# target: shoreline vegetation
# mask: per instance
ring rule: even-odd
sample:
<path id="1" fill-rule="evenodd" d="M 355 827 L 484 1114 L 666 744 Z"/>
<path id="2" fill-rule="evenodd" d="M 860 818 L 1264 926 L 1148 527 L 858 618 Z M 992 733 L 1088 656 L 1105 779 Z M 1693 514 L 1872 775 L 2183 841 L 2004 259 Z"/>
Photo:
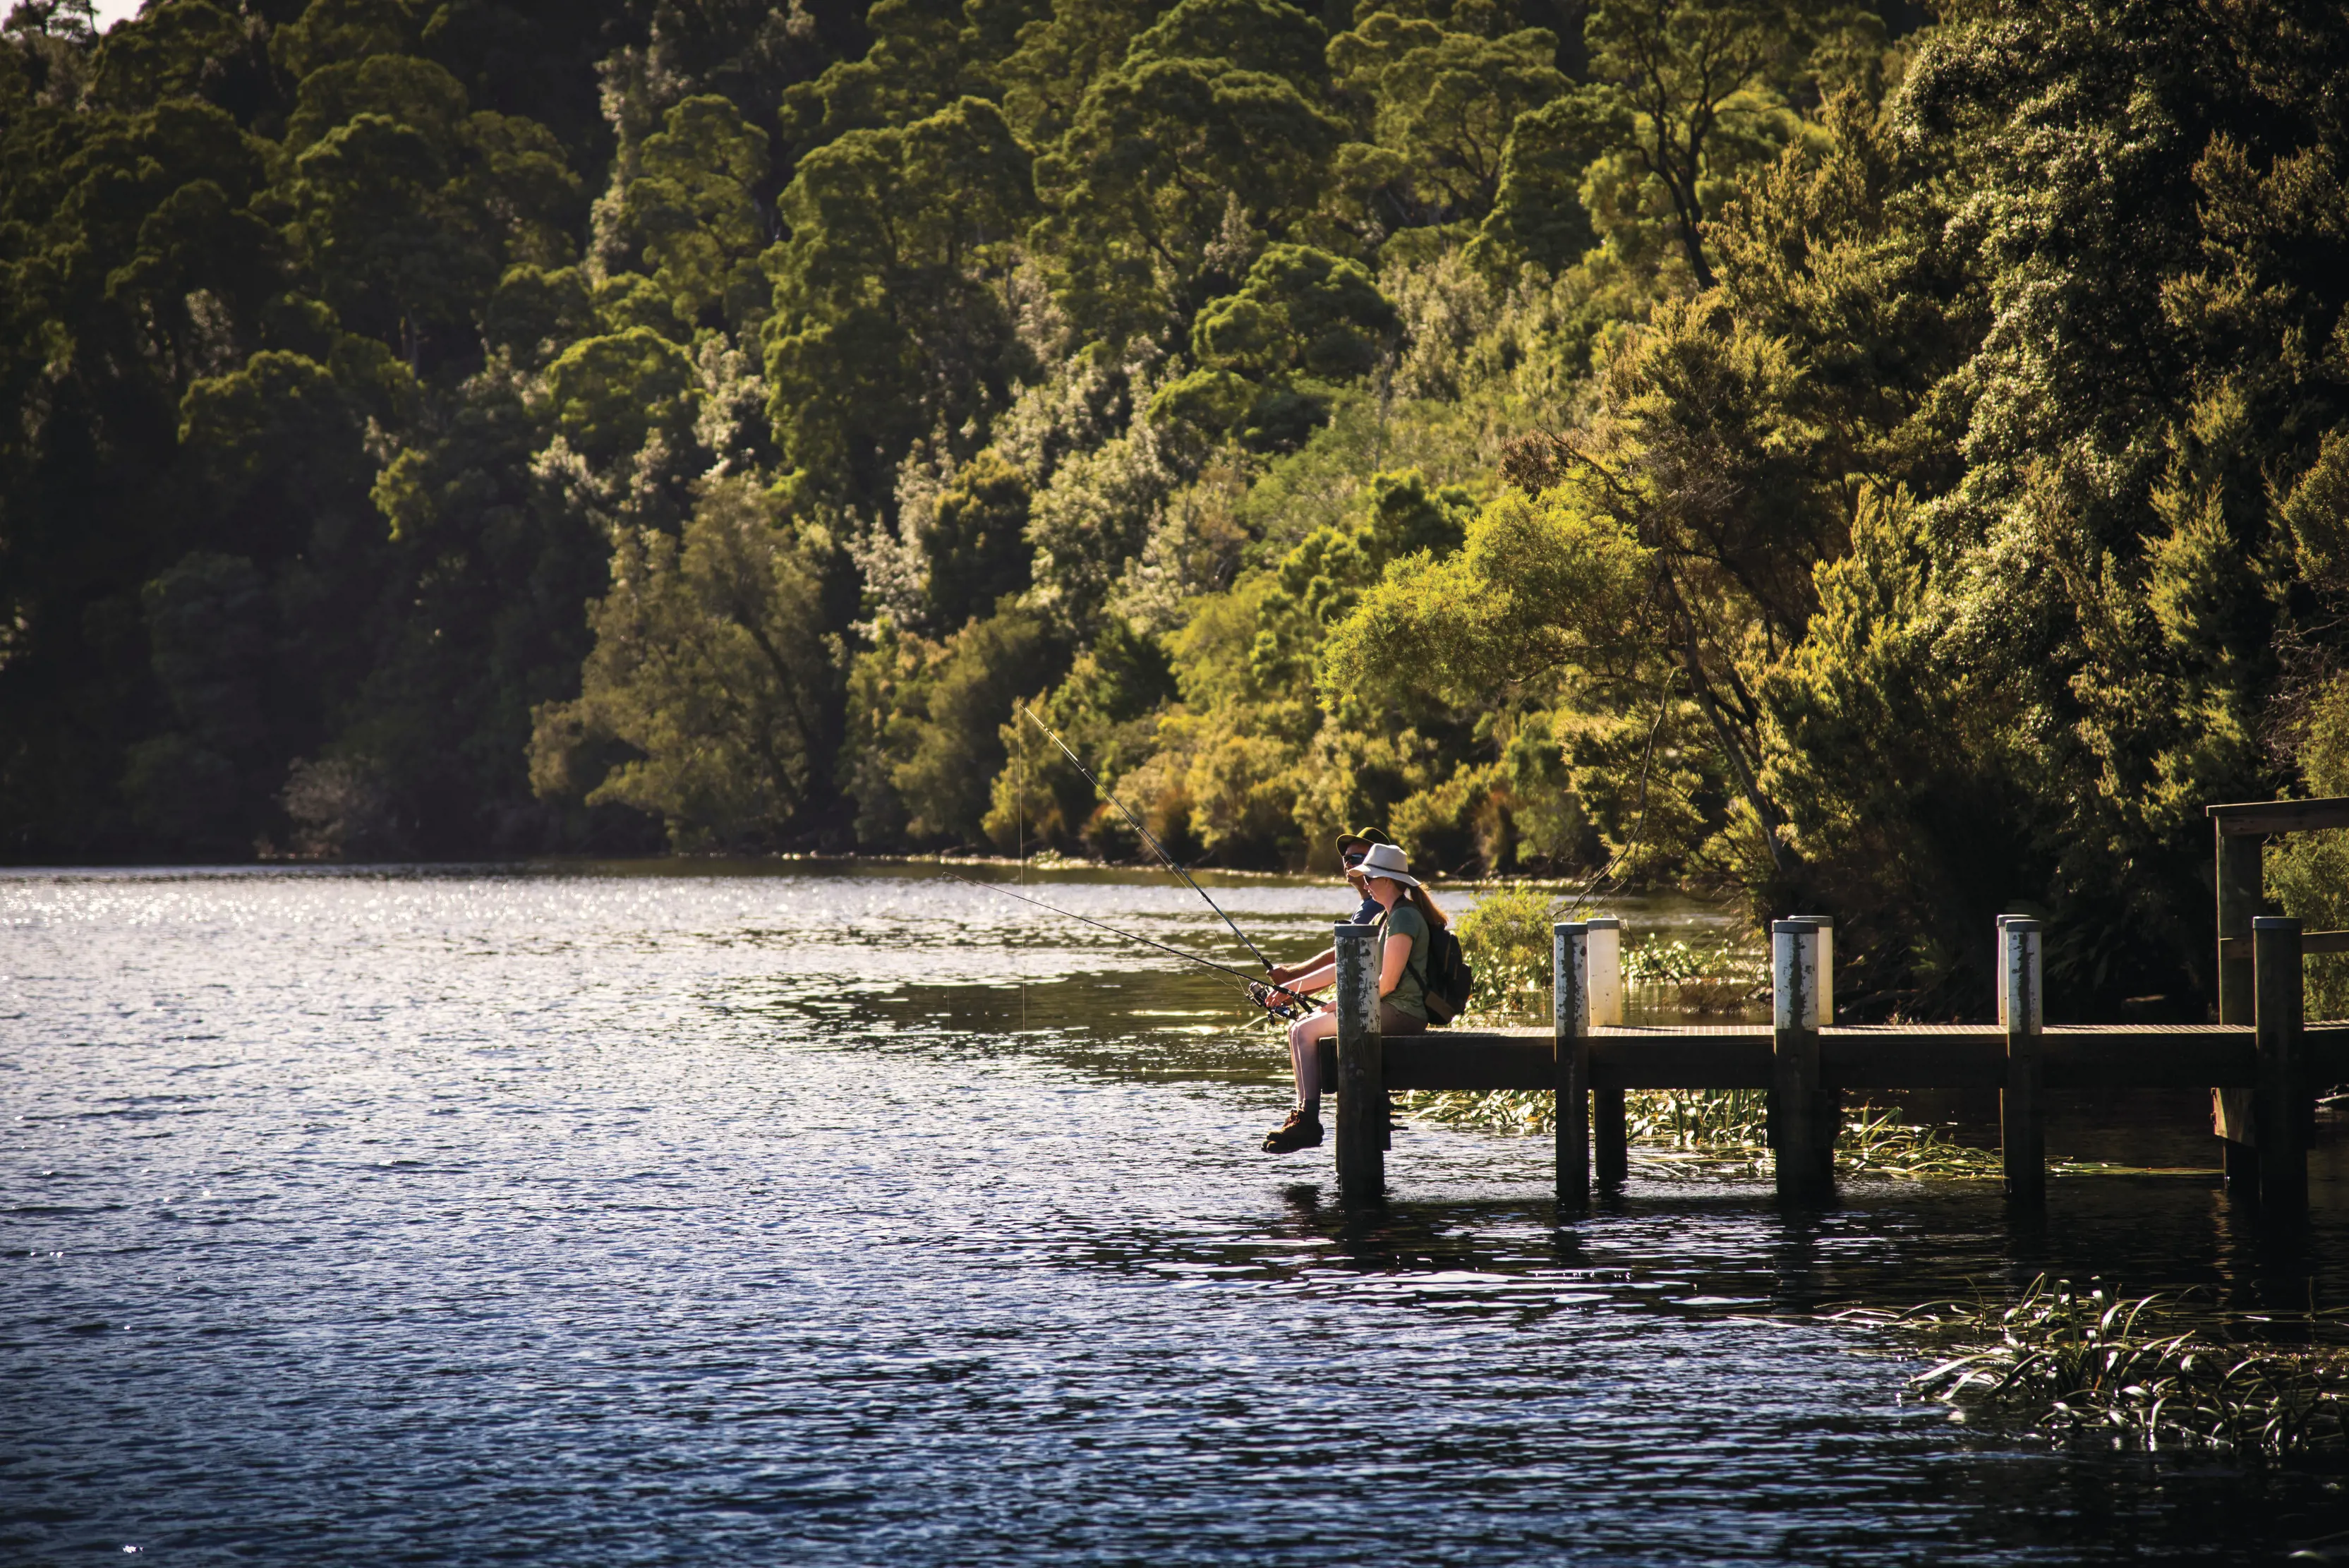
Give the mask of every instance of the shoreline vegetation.
<path id="1" fill-rule="evenodd" d="M 1336 831 L 1377 824 L 1426 872 L 1727 888 L 1751 921 L 1796 908 L 1834 915 L 1847 1012 L 1942 1019 L 1989 1011 L 1992 917 L 2042 915 L 2050 988 L 2086 1015 L 2202 1012 L 2214 991 L 2205 804 L 2349 791 L 2349 233 L 2333 219 L 2349 159 L 2349 16 L 2326 5 L 2195 10 L 2128 0 L 1868 8 L 1815 0 L 808 0 L 804 5 L 156 0 L 101 32 L 90 0 L 23 0 L 0 26 L 0 858 L 12 864 L 474 861 L 559 854 L 1049 851 L 1126 860 L 1139 837 L 1020 714 L 1036 714 L 1183 859 L 1257 871 L 1327 869 Z M 2348 837 L 2270 848 L 2267 887 L 2315 929 L 2349 926 Z M 1661 979 L 1690 1009 L 1737 1006 L 1733 974 Z M 2349 961 L 2311 967 L 2312 1006 L 2340 1012 Z"/>

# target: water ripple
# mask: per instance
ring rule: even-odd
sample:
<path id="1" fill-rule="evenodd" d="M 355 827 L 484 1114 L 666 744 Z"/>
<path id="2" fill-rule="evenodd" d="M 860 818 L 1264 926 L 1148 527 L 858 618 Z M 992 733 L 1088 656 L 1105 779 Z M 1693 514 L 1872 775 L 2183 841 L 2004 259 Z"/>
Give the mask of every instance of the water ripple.
<path id="1" fill-rule="evenodd" d="M 1325 1151 L 1271 1160 L 1253 1147 L 1283 1098 L 1271 1039 L 1244 1031 L 1222 984 L 913 867 L 761 876 L 460 872 L 19 874 L 0 888 L 0 1561 L 48 1564 L 127 1550 L 181 1563 L 803 1562 L 1857 1563 L 2258 1563 L 2349 1524 L 2330 1473 L 2118 1457 L 1960 1428 L 1900 1393 L 1913 1359 L 1809 1315 L 1822 1305 L 2010 1285 L 2045 1269 L 2332 1299 L 2338 1272 L 2269 1254 L 2207 1185 L 2059 1181 L 2044 1229 L 2019 1232 L 1981 1189 L 1860 1183 L 1834 1213 L 1789 1219 L 1752 1181 L 1638 1176 L 1620 1204 L 1564 1227 L 1547 1201 L 1547 1145 L 1406 1124 L 1397 1131 L 1392 1203 L 1370 1213 L 1336 1206 Z M 1182 889 L 1075 876 L 1052 886 L 1062 906 L 1206 950 L 1217 930 Z M 1328 890 L 1259 879 L 1219 891 L 1244 923 L 1302 950 L 1335 912 Z"/>

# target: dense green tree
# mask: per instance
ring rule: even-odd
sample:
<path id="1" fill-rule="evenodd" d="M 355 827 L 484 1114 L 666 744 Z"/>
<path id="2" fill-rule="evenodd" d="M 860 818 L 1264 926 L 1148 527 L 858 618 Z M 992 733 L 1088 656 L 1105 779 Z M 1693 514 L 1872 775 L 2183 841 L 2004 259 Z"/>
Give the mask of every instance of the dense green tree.
<path id="1" fill-rule="evenodd" d="M 983 844 L 994 781 L 1011 753 L 1005 730 L 1016 701 L 1047 683 L 1057 661 L 1050 628 L 1034 614 L 1014 608 L 965 625 L 942 643 L 887 631 L 851 670 L 846 722 L 854 742 L 843 756 L 843 789 L 854 799 L 858 836 L 928 846 Z"/>
<path id="2" fill-rule="evenodd" d="M 1032 492 L 1026 474 L 990 447 L 961 468 L 936 506 L 931 524 L 921 540 L 928 566 L 927 607 L 930 623 L 942 629 L 957 628 L 975 615 L 988 612 L 1007 595 L 1017 595 L 1030 585 L 1032 556 L 1025 538 Z"/>
<path id="3" fill-rule="evenodd" d="M 1093 81 L 1058 145 L 1036 161 L 1035 187 L 1050 212 L 1038 235 L 1053 259 L 1065 306 L 1089 331 L 1111 341 L 1164 331 L 1229 286 L 1263 244 L 1284 237 L 1318 205 L 1325 166 L 1345 128 L 1297 78 L 1303 43 L 1317 30 L 1308 17 L 1278 1 L 1187 0 L 1135 42 L 1122 65 Z"/>
<path id="4" fill-rule="evenodd" d="M 783 94 L 781 119 L 784 133 L 801 157 L 852 131 L 893 129 L 929 117 L 964 95 L 968 60 L 964 7 L 948 0 L 876 0 L 863 18 L 871 43 L 860 57 L 834 61 L 816 79 L 792 84 Z"/>
<path id="5" fill-rule="evenodd" d="M 1533 27 L 1494 38 L 1378 9 L 1330 42 L 1329 61 L 1340 88 L 1364 105 L 1369 140 L 1349 144 L 1339 158 L 1346 182 L 1359 190 L 1373 222 L 1382 230 L 1484 220 L 1498 196 L 1513 129 L 1523 115 L 1537 112 L 1567 93 L 1570 83 L 1555 64 L 1558 39 L 1547 31 Z"/>
<path id="6" fill-rule="evenodd" d="M 1000 97 L 1007 117 L 1024 144 L 1035 150 L 1056 146 L 1066 134 L 1092 83 L 1123 61 L 1135 35 L 1149 27 L 1172 0 L 1056 0 L 1047 13 L 1027 20 L 1015 35 L 1015 47 L 988 68 L 986 75 Z"/>
<path id="7" fill-rule="evenodd" d="M 800 535 L 748 482 L 729 479 L 706 488 L 680 537 L 656 531 L 620 535 L 612 564 L 612 590 L 590 611 L 595 641 L 577 701 L 546 704 L 537 711 L 532 758 L 533 784 L 546 796 L 620 803 L 661 815 L 677 848 L 749 848 L 788 842 L 829 796 L 823 768 L 836 722 L 831 662 L 820 632 L 821 541 Z M 635 754 L 599 779 L 582 777 L 581 761 L 601 741 L 617 741 Z"/>
<path id="8" fill-rule="evenodd" d="M 849 131 L 802 159 L 781 205 L 790 234 L 768 261 L 775 280 L 774 314 L 765 328 L 766 369 L 777 439 L 812 499 L 874 507 L 887 496 L 895 466 L 916 441 L 937 429 L 952 432 L 1005 401 L 1023 358 L 999 285 L 1009 265 L 1009 245 L 1032 209 L 1028 157 L 992 103 L 967 97 L 907 127 Z"/>
<path id="9" fill-rule="evenodd" d="M 638 172 L 626 189 L 622 210 L 625 227 L 680 322 L 751 327 L 762 317 L 770 292 L 757 264 L 768 239 L 754 194 L 768 168 L 766 139 L 730 101 L 715 94 L 688 99 L 667 110 L 664 130 L 646 138 L 637 153 Z"/>
<path id="10" fill-rule="evenodd" d="M 1561 95 L 1516 118 L 1503 149 L 1492 203 L 1468 252 L 1480 261 L 1506 267 L 1526 261 L 1551 272 L 1563 271 L 1588 251 L 1597 237 L 1581 193 L 1586 174 L 1604 153 L 1628 140 L 1631 123 L 1619 103 L 1603 88 L 1586 88 Z"/>
<path id="11" fill-rule="evenodd" d="M 1194 320 L 1190 342 L 1198 369 L 1159 390 L 1152 412 L 1163 422 L 1233 434 L 1257 451 L 1294 448 L 1328 416 L 1332 384 L 1360 379 L 1377 367 L 1398 326 L 1395 311 L 1362 265 L 1309 246 L 1276 243 L 1256 259 L 1240 290 L 1211 304 Z"/>
<path id="12" fill-rule="evenodd" d="M 1702 231 L 1742 157 L 1785 140 L 1793 129 L 1779 95 L 1800 68 L 1807 18 L 1783 0 L 1603 0 L 1593 8 L 1589 25 L 1593 72 L 1630 133 L 1623 171 L 1636 183 L 1653 182 L 1668 208 L 1670 227 L 1691 276 L 1699 287 L 1710 288 L 1716 279 Z M 1638 202 L 1636 186 L 1621 200 Z"/>

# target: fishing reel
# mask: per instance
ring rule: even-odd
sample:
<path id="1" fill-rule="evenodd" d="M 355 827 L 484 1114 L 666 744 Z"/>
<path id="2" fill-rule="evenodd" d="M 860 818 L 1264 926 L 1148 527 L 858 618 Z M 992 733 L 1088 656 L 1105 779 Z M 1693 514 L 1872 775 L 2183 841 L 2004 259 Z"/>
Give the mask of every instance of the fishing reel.
<path id="1" fill-rule="evenodd" d="M 1304 1015 L 1304 1005 L 1288 993 L 1263 981 L 1253 981 L 1248 985 L 1247 993 L 1250 1000 L 1264 1009 L 1267 1013 L 1286 1023 L 1293 1023 Z"/>

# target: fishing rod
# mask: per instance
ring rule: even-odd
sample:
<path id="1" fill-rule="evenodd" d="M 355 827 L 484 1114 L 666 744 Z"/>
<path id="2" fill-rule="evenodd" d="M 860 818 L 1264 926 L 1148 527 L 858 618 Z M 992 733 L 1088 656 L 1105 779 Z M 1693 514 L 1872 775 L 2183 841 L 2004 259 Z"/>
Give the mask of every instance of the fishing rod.
<path id="1" fill-rule="evenodd" d="M 1117 809 L 1142 837 L 1187 886 L 1206 902 L 1269 974 L 1276 967 L 1216 901 L 1199 886 L 1142 821 L 1099 781 L 1065 741 L 1029 708 L 1022 704 L 1019 711 L 1055 742 L 1097 793 Z"/>
<path id="2" fill-rule="evenodd" d="M 1258 990 L 1309 1008 L 1319 1005 L 1312 998 L 1282 986 L 1257 980 L 1237 969 L 1115 927 L 1097 919 L 1061 909 L 995 883 L 986 883 L 962 876 L 941 864 L 938 869 L 946 876 L 965 885 L 997 892 L 1059 916 L 1101 929 L 1121 938 L 1237 979 L 1249 987 L 1252 1001 Z M 1267 1011 L 1275 1011 L 1268 1002 Z"/>

